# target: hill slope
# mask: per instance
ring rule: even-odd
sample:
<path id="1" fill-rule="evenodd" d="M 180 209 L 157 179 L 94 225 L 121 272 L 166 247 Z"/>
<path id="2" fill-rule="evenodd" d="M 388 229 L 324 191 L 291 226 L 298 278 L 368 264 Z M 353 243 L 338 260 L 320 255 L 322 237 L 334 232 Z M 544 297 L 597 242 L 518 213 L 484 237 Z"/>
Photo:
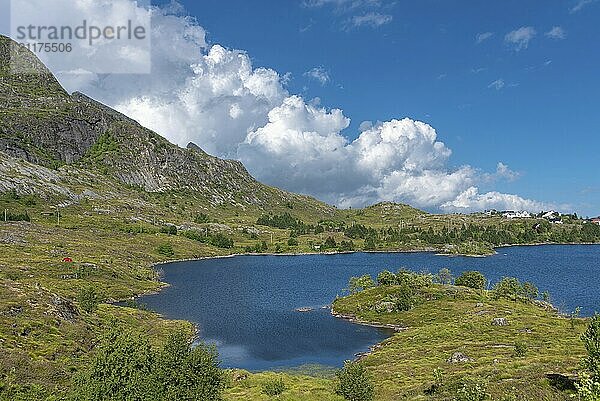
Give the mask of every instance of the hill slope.
<path id="1" fill-rule="evenodd" d="M 172 144 L 156 133 L 143 127 L 133 120 L 80 93 L 68 94 L 43 64 L 30 52 L 6 37 L 0 35 L 0 151 L 9 156 L 22 159 L 30 163 L 61 171 L 60 167 L 66 165 L 98 176 L 102 176 L 152 192 L 182 191 L 195 193 L 205 198 L 213 205 L 228 204 L 236 206 L 254 206 L 260 209 L 270 209 L 293 203 L 326 216 L 334 213 L 334 208 L 307 196 L 297 195 L 264 185 L 255 180 L 238 161 L 224 160 L 208 155 L 192 143 L 185 149 Z M 2 180 L 0 186 L 9 189 L 16 184 Z M 14 189 L 22 191 L 27 182 Z M 64 195 L 70 190 L 63 188 L 59 193 Z M 17 73 L 10 68 L 19 65 Z"/>

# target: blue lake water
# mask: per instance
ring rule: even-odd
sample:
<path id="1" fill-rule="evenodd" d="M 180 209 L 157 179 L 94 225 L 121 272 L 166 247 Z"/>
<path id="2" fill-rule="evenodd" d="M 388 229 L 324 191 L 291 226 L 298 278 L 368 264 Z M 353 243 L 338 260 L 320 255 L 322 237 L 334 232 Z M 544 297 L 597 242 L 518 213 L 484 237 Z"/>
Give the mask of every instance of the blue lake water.
<path id="1" fill-rule="evenodd" d="M 568 246 L 550 245 L 545 246 L 500 248 L 497 255 L 485 258 L 449 257 L 426 253 L 362 253 L 330 255 L 272 256 L 247 256 L 174 263 L 163 266 L 166 281 L 172 285 L 157 294 L 144 297 L 139 301 L 169 318 L 190 320 L 198 325 L 201 340 L 217 345 L 223 367 L 234 367 L 252 370 L 260 370 L 295 367 L 310 364 L 340 367 L 344 360 L 352 359 L 356 353 L 367 351 L 369 347 L 391 335 L 391 331 L 358 325 L 332 317 L 327 309 L 320 308 L 332 302 L 338 294 L 343 296 L 349 277 L 364 274 L 374 275 L 385 269 L 395 271 L 402 267 L 417 271 L 437 272 L 440 268 L 447 267 L 456 275 L 465 270 L 480 270 L 492 283 L 506 276 L 513 276 L 525 281 L 534 282 L 541 290 L 550 292 L 553 303 L 566 313 L 580 307 L 585 316 L 600 310 L 600 245 L 578 245 Z M 302 313 L 294 309 L 310 306 L 314 311 Z"/>

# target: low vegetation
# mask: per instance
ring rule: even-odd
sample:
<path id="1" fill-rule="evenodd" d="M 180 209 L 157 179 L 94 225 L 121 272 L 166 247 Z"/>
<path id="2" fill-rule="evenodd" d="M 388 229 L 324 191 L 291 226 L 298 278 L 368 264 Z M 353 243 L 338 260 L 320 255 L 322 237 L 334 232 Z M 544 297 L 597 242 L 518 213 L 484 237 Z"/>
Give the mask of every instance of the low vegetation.
<path id="1" fill-rule="evenodd" d="M 350 296 L 337 299 L 333 305 L 333 313 L 349 318 L 397 328 L 396 334 L 378 346 L 360 361 L 373 378 L 375 400 L 415 399 L 448 400 L 562 400 L 593 390 L 595 364 L 598 359 L 598 318 L 592 319 L 589 325 L 587 319 L 563 317 L 552 306 L 537 298 L 539 293 L 533 284 L 520 282 L 513 278 L 504 278 L 487 290 L 487 282 L 480 272 L 465 272 L 452 283 L 452 273 L 446 269 L 436 275 L 385 271 L 379 274 L 375 285 L 357 289 Z M 578 382 L 574 379 L 580 373 L 589 378 Z M 579 368 L 583 359 L 588 376 Z M 585 390 L 576 390 L 583 385 Z"/>

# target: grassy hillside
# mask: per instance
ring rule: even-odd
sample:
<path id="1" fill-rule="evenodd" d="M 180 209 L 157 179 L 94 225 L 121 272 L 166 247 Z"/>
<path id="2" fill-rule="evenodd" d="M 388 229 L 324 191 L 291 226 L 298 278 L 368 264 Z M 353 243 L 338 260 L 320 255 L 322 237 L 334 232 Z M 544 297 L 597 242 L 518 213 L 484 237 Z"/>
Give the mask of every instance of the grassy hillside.
<path id="1" fill-rule="evenodd" d="M 579 336 L 586 328 L 586 320 L 560 316 L 546 304 L 519 297 L 512 299 L 498 296 L 494 291 L 474 290 L 469 288 L 435 284 L 417 289 L 412 294 L 414 306 L 404 312 L 395 308 L 383 310 L 389 302 L 405 296 L 406 287 L 395 285 L 375 287 L 335 301 L 333 306 L 335 313 L 365 322 L 395 325 L 403 329 L 376 348 L 364 361 L 373 375 L 378 400 L 421 399 L 441 400 L 454 399 L 465 385 L 472 386 L 477 383 L 492 400 L 563 400 L 569 397 L 569 387 L 558 379 L 574 375 L 585 352 Z M 494 325 L 496 321 L 507 325 Z"/>

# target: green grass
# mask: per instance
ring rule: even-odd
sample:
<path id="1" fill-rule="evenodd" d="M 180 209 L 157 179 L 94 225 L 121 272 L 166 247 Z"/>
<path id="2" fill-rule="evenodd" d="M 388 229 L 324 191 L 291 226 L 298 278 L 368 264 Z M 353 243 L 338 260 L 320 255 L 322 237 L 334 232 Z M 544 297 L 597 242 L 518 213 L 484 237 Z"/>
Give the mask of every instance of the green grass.
<path id="1" fill-rule="evenodd" d="M 586 327 L 585 319 L 568 319 L 530 302 L 523 301 L 495 300 L 488 291 L 480 292 L 466 288 L 436 285 L 420 293 L 423 302 L 408 312 L 378 313 L 372 309 L 375 304 L 398 291 L 398 287 L 379 287 L 334 301 L 335 313 L 354 316 L 363 321 L 398 325 L 407 328 L 384 342 L 370 355 L 363 360 L 375 377 L 377 400 L 424 399 L 441 400 L 450 399 L 465 378 L 478 378 L 488 383 L 488 391 L 495 400 L 507 396 L 515 396 L 521 400 L 565 400 L 569 395 L 551 386 L 546 374 L 555 373 L 569 375 L 577 372 L 584 350 L 579 337 Z M 433 372 L 437 369 L 443 373 L 444 384 L 433 396 L 425 393 L 434 383 Z M 470 362 L 450 364 L 446 361 L 456 352 L 461 352 L 470 358 Z M 524 344 L 527 349 L 524 357 L 515 356 L 515 344 Z M 507 318 L 509 326 L 492 326 L 491 321 L 498 317 Z"/>
<path id="2" fill-rule="evenodd" d="M 81 313 L 73 323 L 56 315 L 52 300 L 55 295 L 74 303 L 80 288 L 93 284 L 105 301 L 120 300 L 159 290 L 163 286 L 153 264 L 174 259 L 186 259 L 243 253 L 245 248 L 266 241 L 270 253 L 279 245 L 280 253 L 316 252 L 311 245 L 321 243 L 331 236 L 338 243 L 351 240 L 341 231 L 329 230 L 319 234 L 310 233 L 298 236 L 299 246 L 287 246 L 290 230 L 256 225 L 256 220 L 266 212 L 262 206 L 214 205 L 200 193 L 179 192 L 151 193 L 64 165 L 57 173 L 68 175 L 68 187 L 76 194 L 88 189 L 103 197 L 84 199 L 60 209 L 61 220 L 59 225 L 55 206 L 66 198 L 0 195 L 0 210 L 29 214 L 32 223 L 0 221 L 0 381 L 38 384 L 51 393 L 59 394 L 68 388 L 72 374 L 86 364 L 98 336 L 115 317 L 125 325 L 147 331 L 158 342 L 164 341 L 167 333 L 185 323 L 168 321 L 151 312 L 102 304 L 97 312 L 89 315 Z M 510 391 L 513 385 L 541 395 L 539 399 L 556 400 L 562 396 L 548 385 L 544 372 L 574 372 L 581 353 L 577 335 L 584 325 L 578 320 L 573 331 L 569 322 L 525 303 L 489 303 L 490 314 L 511 310 L 509 318 L 515 324 L 495 331 L 486 326 L 491 316 L 473 314 L 475 303 L 492 301 L 473 293 L 458 291 L 458 298 L 434 300 L 404 314 L 380 316 L 368 311 L 352 309 L 352 299 L 362 300 L 371 293 L 336 302 L 336 308 L 358 314 L 362 319 L 404 324 L 412 328 L 396 335 L 365 361 L 376 377 L 378 399 L 423 398 L 424 390 L 430 386 L 434 369 L 443 368 L 448 381 L 454 385 L 462 376 L 475 375 L 487 378 L 499 392 Z M 362 210 L 337 210 L 332 214 L 317 211 L 296 199 L 293 204 L 273 204 L 273 214 L 288 212 L 309 225 L 325 220 L 346 225 L 361 224 L 378 229 L 400 225 L 439 230 L 469 224 L 526 228 L 535 221 L 507 222 L 497 217 L 429 215 L 406 206 L 383 204 Z M 290 372 L 281 374 L 287 389 L 279 399 L 300 400 L 337 400 L 331 378 Z M 226 391 L 227 400 L 266 400 L 260 386 L 273 374 L 261 373 L 235 383 Z M 221 232 L 235 241 L 233 249 L 221 249 L 181 235 L 186 230 Z M 376 248 L 380 251 L 432 249 L 442 251 L 444 247 L 409 238 L 400 242 L 382 240 Z M 444 363 L 453 350 L 463 350 L 477 359 L 467 366 L 450 366 Z M 526 343 L 528 349 L 526 358 L 511 359 L 512 347 L 517 340 Z M 179 235 L 159 233 L 165 223 L 180 226 Z M 172 245 L 173 255 L 160 254 L 158 250 L 165 243 Z M 523 334 L 515 329 L 532 326 L 533 334 Z M 352 239 L 357 249 L 364 248 L 364 239 Z M 194 222 L 200 213 L 206 214 L 208 222 Z M 565 225 L 552 230 L 566 230 L 577 225 Z M 74 264 L 61 262 L 64 257 L 73 258 Z"/>

